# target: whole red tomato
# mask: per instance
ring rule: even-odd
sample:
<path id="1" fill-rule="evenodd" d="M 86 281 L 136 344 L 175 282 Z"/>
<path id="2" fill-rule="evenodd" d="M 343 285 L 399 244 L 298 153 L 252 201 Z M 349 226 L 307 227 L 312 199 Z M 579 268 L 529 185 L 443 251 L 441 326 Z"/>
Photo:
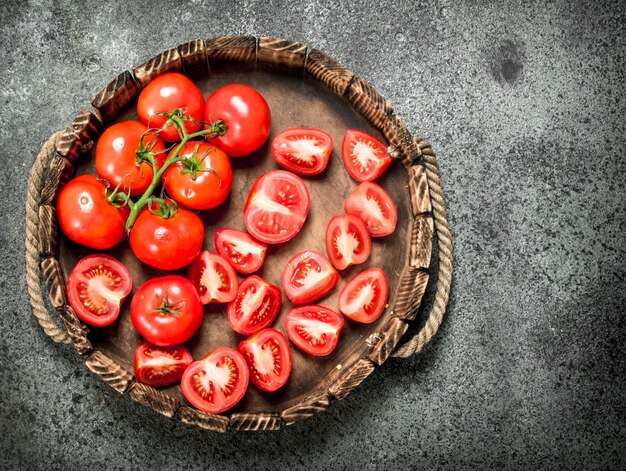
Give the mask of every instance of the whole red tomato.
<path id="1" fill-rule="evenodd" d="M 227 126 L 226 134 L 211 140 L 215 143 L 231 157 L 239 157 L 247 155 L 260 148 L 266 141 L 269 135 L 271 126 L 271 116 L 269 106 L 261 94 L 251 87 L 240 84 L 233 84 L 222 87 L 209 96 L 206 102 L 204 112 L 204 120 L 209 123 L 219 119 L 225 122 Z"/>
<path id="2" fill-rule="evenodd" d="M 159 128 L 165 124 L 167 118 L 156 113 L 163 112 L 170 112 L 179 108 L 183 110 L 183 114 L 198 121 L 202 120 L 204 101 L 203 94 L 191 80 L 182 74 L 169 72 L 158 76 L 149 83 L 140 93 L 137 104 L 137 111 L 141 121 L 152 128 Z M 159 132 L 159 137 L 165 142 L 175 142 L 181 139 L 175 125 L 170 125 Z M 188 120 L 184 121 L 185 128 L 188 133 L 193 133 L 200 130 L 201 124 Z"/>
<path id="3" fill-rule="evenodd" d="M 98 141 L 96 149 L 96 160 L 95 164 L 98 175 L 109 182 L 113 187 L 117 187 L 133 196 L 140 195 L 144 193 L 152 181 L 154 173 L 152 165 L 146 161 L 138 163 L 138 153 L 153 152 L 158 166 L 162 166 L 165 155 L 163 142 L 153 134 L 145 135 L 142 146 L 141 137 L 149 130 L 145 125 L 137 121 L 125 121 L 113 125 L 106 129 Z"/>
<path id="4" fill-rule="evenodd" d="M 160 208 L 158 215 L 147 209 L 138 216 L 130 232 L 130 243 L 133 253 L 145 264 L 164 270 L 176 270 L 190 264 L 199 254 L 204 240 L 204 225 L 196 214 L 183 208 L 163 203 Z"/>
<path id="5" fill-rule="evenodd" d="M 57 210 L 59 225 L 68 238 L 77 243 L 95 249 L 107 249 L 116 245 L 126 237 L 125 224 L 129 214 L 129 209 L 126 205 L 119 207 L 107 200 L 107 186 L 93 175 L 83 175 L 73 179 L 67 183 L 60 193 L 57 202 Z"/>
<path id="6" fill-rule="evenodd" d="M 139 288 L 134 295 L 131 304 L 131 319 L 139 334 L 154 345 L 161 346 L 170 346 L 180 344 L 190 339 L 200 327 L 203 317 L 203 307 L 197 292 L 189 280 L 180 276 L 170 275 L 150 279 Z"/>
<path id="7" fill-rule="evenodd" d="M 188 141 L 179 152 L 178 156 L 187 158 L 172 165 L 164 172 L 163 179 L 166 191 L 171 198 L 178 203 L 190 209 L 199 210 L 212 209 L 224 202 L 230 192 L 232 183 L 232 171 L 229 158 L 224 152 L 215 146 L 205 142 L 193 141 Z M 168 159 L 173 155 L 175 148 L 169 154 Z"/>

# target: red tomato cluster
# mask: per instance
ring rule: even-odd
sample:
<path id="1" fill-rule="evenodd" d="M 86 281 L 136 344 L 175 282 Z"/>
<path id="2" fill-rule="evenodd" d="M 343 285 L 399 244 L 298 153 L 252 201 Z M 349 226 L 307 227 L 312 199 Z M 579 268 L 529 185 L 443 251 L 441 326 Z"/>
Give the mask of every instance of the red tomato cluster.
<path id="1" fill-rule="evenodd" d="M 59 194 L 57 207 L 61 229 L 72 241 L 96 249 L 110 249 L 128 236 L 133 253 L 143 263 L 166 271 L 188 267 L 188 276 L 168 275 L 148 279 L 133 295 L 130 310 L 131 323 L 145 340 L 136 347 L 134 363 L 137 380 L 155 388 L 180 383 L 187 400 L 200 410 L 215 414 L 231 408 L 244 396 L 250 381 L 262 391 L 275 392 L 287 383 L 292 369 L 291 351 L 285 334 L 271 327 L 281 311 L 283 290 L 294 306 L 284 317 L 284 331 L 297 348 L 313 356 L 331 355 L 338 343 L 345 318 L 336 311 L 315 303 L 333 291 L 341 277 L 339 271 L 368 260 L 372 246 L 371 238 L 393 233 L 398 215 L 390 196 L 374 181 L 392 161 L 383 143 L 362 131 L 347 130 L 342 143 L 342 158 L 348 173 L 360 183 L 345 201 L 345 212 L 329 220 L 325 237 L 327 256 L 309 249 L 293 255 L 283 270 L 282 289 L 254 274 L 263 266 L 269 244 L 282 244 L 297 236 L 306 221 L 311 204 L 309 189 L 300 176 L 318 175 L 326 169 L 334 146 L 332 137 L 322 130 L 306 128 L 286 129 L 276 135 L 270 147 L 276 162 L 287 170 L 275 170 L 260 176 L 252 186 L 243 210 L 243 223 L 247 231 L 223 227 L 214 233 L 215 252 L 203 250 L 205 227 L 195 211 L 212 209 L 222 204 L 230 193 L 233 175 L 229 158 L 253 154 L 267 141 L 271 126 L 270 108 L 264 98 L 252 88 L 234 83 L 217 90 L 206 100 L 193 82 L 179 73 L 166 73 L 153 80 L 140 94 L 137 105 L 140 122 L 128 121 L 115 124 L 104 131 L 96 146 L 96 171 L 100 178 L 88 174 L 71 180 Z M 84 257 L 68 276 L 67 291 L 71 306 L 83 321 L 98 328 L 112 324 L 119 316 L 121 304 L 133 289 L 131 275 L 119 261 L 103 253 Z M 384 271 L 372 267 L 354 276 L 341 290 L 337 309 L 354 322 L 370 323 L 379 318 L 387 302 L 388 286 Z M 247 337 L 236 348 L 220 347 L 195 362 L 184 343 L 191 339 L 203 323 L 205 303 L 227 303 L 228 322 L 234 331 Z M 240 282 L 236 274 L 249 275 Z"/>

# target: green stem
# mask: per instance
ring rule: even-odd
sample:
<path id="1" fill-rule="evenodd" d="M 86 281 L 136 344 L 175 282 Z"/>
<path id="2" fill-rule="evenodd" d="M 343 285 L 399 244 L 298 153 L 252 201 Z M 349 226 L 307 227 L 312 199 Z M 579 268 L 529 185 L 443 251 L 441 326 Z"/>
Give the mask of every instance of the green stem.
<path id="1" fill-rule="evenodd" d="M 148 158 L 153 169 L 153 178 L 151 183 L 142 196 L 132 205 L 130 205 L 131 210 L 125 226 L 127 232 L 130 232 L 140 212 L 150 201 L 154 191 L 160 182 L 163 175 L 170 166 L 185 159 L 185 157 L 179 157 L 179 153 L 188 141 L 211 134 L 219 134 L 221 124 L 214 125 L 210 128 L 201 130 L 191 134 L 188 134 L 182 118 L 176 115 L 172 115 L 170 119 L 183 135 L 181 142 L 176 146 L 173 152 L 160 169 L 159 169 L 155 159 L 152 155 L 148 154 Z"/>

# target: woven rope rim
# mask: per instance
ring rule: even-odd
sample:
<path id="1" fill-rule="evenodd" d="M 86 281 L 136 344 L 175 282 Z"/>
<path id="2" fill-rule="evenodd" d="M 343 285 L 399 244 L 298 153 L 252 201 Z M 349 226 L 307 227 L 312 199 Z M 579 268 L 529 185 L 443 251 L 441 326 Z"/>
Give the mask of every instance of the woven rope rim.
<path id="1" fill-rule="evenodd" d="M 391 356 L 398 358 L 407 358 L 421 351 L 433 338 L 441 326 L 448 303 L 453 271 L 452 245 L 443 189 L 441 184 L 439 166 L 435 153 L 427 141 L 416 139 L 424 160 L 437 234 L 437 243 L 439 251 L 439 268 L 437 274 L 435 299 L 423 327 L 410 339 L 397 347 Z M 63 132 L 57 131 L 43 145 L 33 164 L 28 181 L 28 190 L 26 204 L 26 272 L 28 291 L 33 314 L 45 332 L 54 342 L 68 344 L 71 340 L 67 330 L 56 323 L 48 310 L 44 301 L 41 284 L 40 257 L 38 246 L 39 206 L 44 178 L 49 164 L 55 153 L 56 144 Z"/>

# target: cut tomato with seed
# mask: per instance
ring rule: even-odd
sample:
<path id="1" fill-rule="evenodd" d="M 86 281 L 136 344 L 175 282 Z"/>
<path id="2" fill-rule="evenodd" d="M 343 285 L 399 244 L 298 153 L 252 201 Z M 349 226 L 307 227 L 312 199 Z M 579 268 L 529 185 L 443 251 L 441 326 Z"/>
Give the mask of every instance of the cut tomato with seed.
<path id="1" fill-rule="evenodd" d="M 310 305 L 290 309 L 286 315 L 284 323 L 287 334 L 292 342 L 300 349 L 309 354 L 316 356 L 324 356 L 329 354 L 334 350 L 337 345 L 341 331 L 344 325 L 344 321 L 343 316 L 332 310 L 320 305 Z"/>
<path id="2" fill-rule="evenodd" d="M 120 311 L 120 305 L 132 290 L 132 278 L 130 273 L 122 263 L 110 256 L 103 254 L 94 254 L 81 259 L 71 272 L 67 284 L 67 294 L 70 305 L 78 317 L 88 324 L 99 327 L 103 327 L 112 324 L 117 318 Z"/>
<path id="3" fill-rule="evenodd" d="M 190 364 L 184 372 L 181 382 L 182 391 L 186 399 L 194 406 L 200 410 L 208 413 L 217 414 L 231 408 L 240 401 L 245 394 L 249 381 L 249 372 L 245 359 L 237 350 L 226 347 L 222 347 L 213 351 L 203 358 Z"/>
<path id="4" fill-rule="evenodd" d="M 306 176 L 319 174 L 326 168 L 334 145 L 332 137 L 323 131 L 317 129 L 307 128 L 292 128 L 280 132 L 274 139 L 272 143 L 272 153 L 275 161 L 284 168 L 297 174 Z"/>
<path id="5" fill-rule="evenodd" d="M 310 195 L 305 183 L 298 176 L 286 171 L 276 170 L 265 174 L 258 178 L 252 187 L 244 208 L 244 223 L 249 233 L 255 238 L 265 243 L 276 244 L 285 242 L 293 238 L 301 229 L 309 212 L 310 204 Z"/>
<path id="6" fill-rule="evenodd" d="M 329 222 L 327 227 L 325 240 L 326 244 L 327 252 L 332 263 L 337 269 L 342 270 L 351 265 L 358 264 L 365 262 L 369 256 L 371 251 L 371 239 L 366 226 L 358 217 L 348 214 L 341 214 L 333 217 Z"/>
<path id="7" fill-rule="evenodd" d="M 250 274 L 260 269 L 264 261 L 267 249 L 266 245 L 253 239 L 251 236 L 244 232 L 236 229 L 225 228 L 217 231 L 214 237 L 215 248 L 220 255 L 226 259 L 237 272 L 245 274 Z"/>
<path id="8" fill-rule="evenodd" d="M 384 310 L 387 301 L 388 291 L 388 284 L 386 276 L 383 270 L 378 268 L 371 268 L 358 274 L 347 283 L 342 290 L 339 297 L 339 308 L 341 312 L 354 321 L 362 323 L 371 323 L 378 319 Z"/>
<path id="9" fill-rule="evenodd" d="M 238 280 L 235 272 L 227 260 L 218 254 L 207 251 L 202 251 L 199 255 L 191 264 L 189 268 L 189 278 L 197 291 L 203 304 L 216 303 L 224 303 L 232 301 L 236 297 L 238 286 Z"/>
<path id="10" fill-rule="evenodd" d="M 273 323 L 282 305 L 282 295 L 280 289 L 274 285 L 270 284 L 259 276 L 253 275 L 241 282 L 235 299 L 229 303 L 227 310 L 229 323 L 234 330 L 240 334 L 249 335 L 269 326 Z"/>
<path id="11" fill-rule="evenodd" d="M 307 304 L 315 301 L 323 297 L 335 288 L 340 276 L 326 257 L 318 252 L 307 250 L 296 255 L 288 261 L 283 274 L 282 281 L 283 289 L 293 304 Z"/>
<path id="12" fill-rule="evenodd" d="M 390 197 L 383 188 L 375 183 L 365 182 L 356 187 L 349 195 L 346 200 L 344 206 L 346 213 L 354 215 L 360 218 L 366 225 L 370 234 L 375 237 L 388 235 L 394 232 L 397 221 L 397 212 L 394 204 Z"/>
<path id="13" fill-rule="evenodd" d="M 283 386 L 289 378 L 292 366 L 291 355 L 288 343 L 284 335 L 276 329 L 267 328 L 260 331 L 239 344 L 238 350 L 244 357 L 248 365 L 251 381 L 259 388 L 265 391 L 274 392 Z"/>
<path id="14" fill-rule="evenodd" d="M 160 387 L 169 385 L 179 382 L 184 371 L 193 361 L 192 355 L 187 348 L 182 345 L 171 346 L 167 347 L 160 347 L 145 341 L 137 346 L 134 353 L 134 370 L 137 381 L 153 387 Z"/>
<path id="15" fill-rule="evenodd" d="M 345 133 L 342 145 L 342 157 L 346 168 L 349 174 L 356 180 L 360 182 L 372 181 L 380 176 L 392 162 L 392 158 L 387 151 L 387 146 L 381 141 L 366 133 L 356 130 L 349 130 Z"/>

